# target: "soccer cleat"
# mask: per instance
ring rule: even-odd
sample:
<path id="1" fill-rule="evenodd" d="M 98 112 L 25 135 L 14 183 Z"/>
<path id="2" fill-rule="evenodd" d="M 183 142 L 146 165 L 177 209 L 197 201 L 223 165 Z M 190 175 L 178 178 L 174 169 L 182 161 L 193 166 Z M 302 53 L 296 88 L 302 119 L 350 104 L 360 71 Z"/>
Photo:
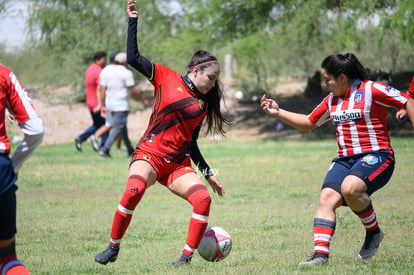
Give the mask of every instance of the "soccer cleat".
<path id="1" fill-rule="evenodd" d="M 99 156 L 106 158 L 110 158 L 111 156 L 109 153 L 109 151 L 99 150 Z"/>
<path id="2" fill-rule="evenodd" d="M 119 251 L 120 248 L 112 244 L 109 244 L 108 248 L 103 251 L 99 253 L 95 256 L 95 261 L 101 264 L 105 265 L 109 262 L 115 262 L 117 258 Z"/>
<path id="3" fill-rule="evenodd" d="M 82 142 L 77 138 L 75 138 L 75 145 L 76 149 L 80 152 L 82 151 Z"/>
<path id="4" fill-rule="evenodd" d="M 182 254 L 178 260 L 172 263 L 171 264 L 172 267 L 178 267 L 184 265 L 189 264 L 192 258 L 184 254 Z"/>
<path id="5" fill-rule="evenodd" d="M 95 135 L 92 135 L 90 138 L 91 144 L 94 151 L 99 151 L 99 143 Z"/>
<path id="6" fill-rule="evenodd" d="M 315 252 L 312 257 L 305 261 L 299 263 L 299 266 L 319 266 L 328 264 L 329 259 L 328 256 L 325 255 L 320 253 Z"/>
<path id="7" fill-rule="evenodd" d="M 380 242 L 384 239 L 384 234 L 382 230 L 380 228 L 380 231 L 376 234 L 366 234 L 365 240 L 363 245 L 359 253 L 358 258 L 359 259 L 367 259 L 376 254 L 377 251 L 379 247 Z"/>

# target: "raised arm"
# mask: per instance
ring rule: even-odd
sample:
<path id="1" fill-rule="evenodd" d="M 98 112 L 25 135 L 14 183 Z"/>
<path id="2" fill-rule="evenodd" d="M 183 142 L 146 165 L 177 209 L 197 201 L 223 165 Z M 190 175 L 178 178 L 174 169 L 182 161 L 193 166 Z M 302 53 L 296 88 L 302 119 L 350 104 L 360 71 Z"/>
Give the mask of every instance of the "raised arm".
<path id="1" fill-rule="evenodd" d="M 295 128 L 302 130 L 311 130 L 318 127 L 308 119 L 307 115 L 291 112 L 281 109 L 275 100 L 267 98 L 264 94 L 261 100 L 261 106 L 264 112 L 269 115 L 276 117 L 280 119 L 284 122 Z"/>
<path id="2" fill-rule="evenodd" d="M 152 62 L 140 54 L 138 47 L 137 34 L 138 16 L 138 12 L 135 7 L 136 1 L 129 0 L 127 9 L 128 19 L 127 42 L 127 63 L 142 74 L 149 79 L 152 79 L 153 75 L 153 67 Z"/>

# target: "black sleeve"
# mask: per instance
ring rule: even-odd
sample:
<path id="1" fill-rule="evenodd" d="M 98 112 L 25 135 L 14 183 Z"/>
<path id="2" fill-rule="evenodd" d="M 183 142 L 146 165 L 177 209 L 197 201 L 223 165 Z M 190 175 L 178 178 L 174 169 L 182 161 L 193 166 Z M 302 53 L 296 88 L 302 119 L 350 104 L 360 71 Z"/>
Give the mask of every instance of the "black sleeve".
<path id="1" fill-rule="evenodd" d="M 151 80 L 153 76 L 153 66 L 152 62 L 145 57 L 141 55 L 138 48 L 137 33 L 138 18 L 134 18 L 128 17 L 127 44 L 127 50 L 126 48 L 127 56 L 127 63 L 141 73 L 146 77 Z"/>
<path id="2" fill-rule="evenodd" d="M 197 141 L 201 127 L 201 125 L 198 125 L 193 132 L 191 146 L 190 152 L 190 156 L 193 162 L 197 165 L 198 169 L 202 172 L 206 179 L 210 178 L 209 177 L 214 175 L 213 171 L 212 171 L 203 157 L 200 151 L 198 146 Z"/>

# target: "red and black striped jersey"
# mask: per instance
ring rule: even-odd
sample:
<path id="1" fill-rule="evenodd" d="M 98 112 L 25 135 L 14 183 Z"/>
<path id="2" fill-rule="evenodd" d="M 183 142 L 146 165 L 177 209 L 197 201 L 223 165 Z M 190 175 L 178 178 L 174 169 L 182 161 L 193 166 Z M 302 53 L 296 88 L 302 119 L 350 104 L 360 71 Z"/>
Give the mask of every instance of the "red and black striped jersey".
<path id="1" fill-rule="evenodd" d="M 167 161 L 172 161 L 180 163 L 190 155 L 190 149 L 194 130 L 203 123 L 207 109 L 205 97 L 195 89 L 192 89 L 179 73 L 167 67 L 153 63 L 153 76 L 149 79 L 155 89 L 154 92 L 154 103 L 152 113 L 147 130 L 137 145 L 141 150 L 151 152 L 162 157 Z"/>

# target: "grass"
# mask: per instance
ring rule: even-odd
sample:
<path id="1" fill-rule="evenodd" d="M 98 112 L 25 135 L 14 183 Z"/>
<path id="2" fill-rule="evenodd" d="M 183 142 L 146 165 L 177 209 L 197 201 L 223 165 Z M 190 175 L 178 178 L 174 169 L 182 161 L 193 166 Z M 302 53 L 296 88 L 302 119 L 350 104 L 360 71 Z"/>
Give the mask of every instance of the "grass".
<path id="1" fill-rule="evenodd" d="M 233 241 L 232 253 L 223 261 L 216 263 L 205 262 L 197 253 L 190 265 L 177 269 L 172 269 L 167 265 L 178 258 L 184 246 L 188 223 L 192 210 L 187 202 L 173 195 L 164 187 L 158 184 L 148 189 L 143 199 L 137 208 L 121 247 L 121 252 L 116 262 L 103 266 L 94 262 L 94 255 L 107 246 L 113 215 L 125 187 L 129 159 L 123 154 L 112 153 L 113 159 L 104 159 L 97 156 L 90 147 L 85 145 L 84 152 L 78 153 L 72 144 L 41 146 L 22 169 L 19 177 L 17 253 L 20 259 L 25 262 L 32 274 L 307 274 L 412 274 L 414 269 L 413 245 L 414 241 L 414 222 L 412 196 L 414 192 L 412 163 L 414 163 L 414 151 L 411 139 L 395 138 L 393 144 L 397 158 L 396 170 L 390 183 L 372 196 L 380 224 L 386 235 L 377 256 L 366 262 L 360 262 L 356 258 L 364 237 L 364 232 L 361 223 L 347 208 L 339 208 L 338 213 L 337 229 L 331 247 L 331 257 L 329 266 L 314 268 L 298 268 L 298 263 L 311 255 L 313 246 L 313 219 L 317 206 L 321 183 L 336 149 L 335 140 L 309 141 L 256 141 L 241 143 L 228 140 L 213 142 L 203 139 L 199 144 L 211 167 L 217 170 L 226 191 L 225 197 L 221 198 L 214 194 L 209 224 L 223 227 L 231 234 Z"/>

